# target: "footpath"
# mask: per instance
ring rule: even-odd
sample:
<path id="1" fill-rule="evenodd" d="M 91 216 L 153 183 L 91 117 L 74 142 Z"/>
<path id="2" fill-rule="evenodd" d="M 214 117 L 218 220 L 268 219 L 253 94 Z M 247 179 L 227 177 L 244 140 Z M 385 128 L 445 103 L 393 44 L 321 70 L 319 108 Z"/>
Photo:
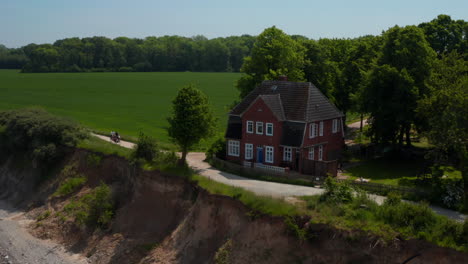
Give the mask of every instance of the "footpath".
<path id="1" fill-rule="evenodd" d="M 204 161 L 206 157 L 204 152 L 192 152 L 187 155 L 187 162 L 190 167 L 200 175 L 218 182 L 228 185 L 242 188 L 262 196 L 267 196 L 286 199 L 290 197 L 317 195 L 324 193 L 324 189 L 314 187 L 302 186 L 280 183 L 270 182 L 251 179 L 237 175 L 221 171 L 213 167 L 208 163 Z M 452 210 L 433 205 L 428 206 L 437 214 L 443 215 L 456 221 L 463 222 L 468 216 Z M 370 198 L 379 204 L 383 203 L 386 197 L 372 194 L 369 194 Z M 133 148 L 136 144 L 129 142 L 121 141 L 117 144 L 126 148 Z M 103 140 L 111 142 L 109 138 L 110 137 L 94 134 L 93 135 Z"/>

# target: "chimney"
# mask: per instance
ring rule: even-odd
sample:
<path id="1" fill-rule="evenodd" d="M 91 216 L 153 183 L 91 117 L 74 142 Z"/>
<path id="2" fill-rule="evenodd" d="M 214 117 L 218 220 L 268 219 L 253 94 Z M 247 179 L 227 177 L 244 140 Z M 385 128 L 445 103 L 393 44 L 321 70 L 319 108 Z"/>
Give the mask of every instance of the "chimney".
<path id="1" fill-rule="evenodd" d="M 288 77 L 285 75 L 280 75 L 278 78 L 279 81 L 288 81 Z"/>

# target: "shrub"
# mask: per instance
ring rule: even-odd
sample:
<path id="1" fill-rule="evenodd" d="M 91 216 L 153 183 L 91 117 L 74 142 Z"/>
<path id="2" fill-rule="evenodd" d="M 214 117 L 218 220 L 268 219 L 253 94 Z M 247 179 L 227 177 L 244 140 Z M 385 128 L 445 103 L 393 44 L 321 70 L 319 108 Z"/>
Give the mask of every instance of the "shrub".
<path id="1" fill-rule="evenodd" d="M 102 157 L 96 154 L 90 153 L 89 153 L 86 158 L 86 162 L 88 166 L 92 167 L 96 167 L 97 166 L 101 163 Z"/>
<path id="2" fill-rule="evenodd" d="M 48 163 L 52 162 L 63 154 L 67 147 L 74 147 L 81 140 L 87 137 L 87 133 L 76 123 L 69 120 L 52 115 L 41 109 L 23 109 L 0 112 L 0 138 L 2 142 L 0 147 L 11 152 L 24 151 L 29 152 L 32 156 L 33 160 Z"/>
<path id="3" fill-rule="evenodd" d="M 70 194 L 77 190 L 80 187 L 86 182 L 86 177 L 72 177 L 74 178 L 69 178 L 64 181 L 58 188 L 54 193 L 53 196 L 65 196 Z"/>
<path id="4" fill-rule="evenodd" d="M 75 217 L 75 222 L 80 225 L 87 225 L 91 227 L 97 226 L 102 227 L 108 226 L 114 214 L 114 207 L 110 187 L 103 183 L 101 183 L 100 186 L 96 187 L 93 191 L 85 195 L 78 200 L 71 202 L 64 207 L 64 211 L 69 214 Z"/>
<path id="5" fill-rule="evenodd" d="M 131 67 L 121 67 L 117 70 L 120 72 L 133 72 L 133 68 Z"/>
<path id="6" fill-rule="evenodd" d="M 154 160 L 158 154 L 158 147 L 156 142 L 152 137 L 148 136 L 141 132 L 139 136 L 138 141 L 131 156 L 133 160 L 137 160 L 142 159 L 147 160 L 145 161 L 150 162 Z"/>
<path id="7" fill-rule="evenodd" d="M 326 178 L 324 186 L 325 190 L 325 193 L 321 195 L 321 200 L 324 201 L 329 201 L 339 203 L 344 203 L 351 202 L 353 199 L 353 188 L 351 187 L 346 183 L 340 183 L 335 179 L 330 176 Z"/>
<path id="8" fill-rule="evenodd" d="M 225 159 L 226 153 L 226 140 L 223 138 L 218 138 L 210 147 L 207 151 L 206 154 L 207 160 L 209 160 L 214 156 L 221 159 Z"/>

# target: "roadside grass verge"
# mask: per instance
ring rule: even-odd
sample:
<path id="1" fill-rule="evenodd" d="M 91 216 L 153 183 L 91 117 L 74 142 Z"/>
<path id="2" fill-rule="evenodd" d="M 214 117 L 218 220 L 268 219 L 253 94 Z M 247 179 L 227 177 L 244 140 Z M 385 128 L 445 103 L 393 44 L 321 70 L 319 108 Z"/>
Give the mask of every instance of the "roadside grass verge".
<path id="1" fill-rule="evenodd" d="M 257 195 L 254 193 L 238 187 L 235 187 L 220 183 L 199 175 L 194 174 L 190 177 L 194 181 L 201 187 L 211 193 L 228 196 L 240 201 L 253 210 L 263 214 L 275 216 L 294 216 L 299 215 L 304 212 L 299 208 L 281 199 L 270 197 Z"/>
<path id="2" fill-rule="evenodd" d="M 468 219 L 463 223 L 459 223 L 446 217 L 438 215 L 431 210 L 427 204 L 414 204 L 401 201 L 401 197 L 394 194 L 390 194 L 387 200 L 380 206 L 369 198 L 365 192 L 361 191 L 354 192 L 351 199 L 336 199 L 336 197 L 348 197 L 352 189 L 348 190 L 344 196 L 341 191 L 337 191 L 336 186 L 343 186 L 343 183 L 334 183 L 335 189 L 326 187 L 326 192 L 320 196 L 309 196 L 301 197 L 306 203 L 306 208 L 311 216 L 312 223 L 325 223 L 340 228 L 352 230 L 357 229 L 367 231 L 384 239 L 385 242 L 389 242 L 399 236 L 405 239 L 423 239 L 443 247 L 449 247 L 461 251 L 468 252 Z"/>
<path id="3" fill-rule="evenodd" d="M 108 155 L 115 155 L 129 159 L 132 151 L 133 150 L 125 148 L 113 143 L 107 142 L 94 136 L 91 136 L 87 139 L 80 141 L 77 146 L 79 148 L 90 150 L 90 151 L 102 153 Z"/>

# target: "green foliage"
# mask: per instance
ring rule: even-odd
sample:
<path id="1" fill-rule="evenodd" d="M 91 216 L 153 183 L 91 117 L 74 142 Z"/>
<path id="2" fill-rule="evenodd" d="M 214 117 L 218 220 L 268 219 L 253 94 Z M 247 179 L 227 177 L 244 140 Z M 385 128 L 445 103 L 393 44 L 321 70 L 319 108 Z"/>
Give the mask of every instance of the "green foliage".
<path id="1" fill-rule="evenodd" d="M 352 201 L 353 199 L 353 188 L 346 183 L 341 183 L 337 182 L 335 178 L 329 177 L 327 177 L 324 184 L 325 192 L 321 197 L 322 200 L 331 202 L 340 203 L 347 203 Z"/>
<path id="2" fill-rule="evenodd" d="M 54 193 L 53 196 L 65 196 L 70 194 L 74 192 L 86 182 L 86 177 L 72 177 L 74 178 L 69 178 L 64 181 L 58 188 Z"/>
<path id="3" fill-rule="evenodd" d="M 427 84 L 435 57 L 435 53 L 426 41 L 422 30 L 413 26 L 401 28 L 397 26 L 390 29 L 384 33 L 382 52 L 377 61 L 377 65 L 369 74 L 366 85 L 366 89 L 363 93 L 363 99 L 370 114 L 371 137 L 374 142 L 385 145 L 392 144 L 399 147 L 403 145 L 403 140 L 406 135 L 406 144 L 410 146 L 410 131 L 412 126 L 421 127 L 424 121 L 418 119 L 415 112 L 417 101 L 429 92 Z"/>
<path id="4" fill-rule="evenodd" d="M 150 162 L 154 160 L 157 156 L 159 152 L 158 146 L 155 139 L 141 132 L 140 133 L 140 137 L 139 135 L 138 141 L 131 155 L 133 160 L 134 159 L 143 159 L 148 162 Z"/>
<path id="5" fill-rule="evenodd" d="M 426 119 L 428 124 L 425 133 L 429 140 L 435 147 L 434 151 L 431 153 L 431 157 L 436 163 L 441 164 L 454 163 L 461 170 L 464 183 L 465 207 L 468 208 L 468 109 L 468 78 L 467 74 L 468 68 L 468 63 L 454 52 L 444 56 L 435 64 L 434 73 L 430 81 L 431 91 L 431 95 L 424 97 L 419 101 L 418 112 L 421 117 Z"/>
<path id="6" fill-rule="evenodd" d="M 99 155 L 92 153 L 88 153 L 86 157 L 86 162 L 88 166 L 93 167 L 97 167 L 101 163 L 102 157 Z"/>
<path id="7" fill-rule="evenodd" d="M 39 222 L 49 217 L 51 214 L 50 210 L 46 210 L 46 211 L 39 215 L 36 219 L 37 222 Z"/>
<path id="8" fill-rule="evenodd" d="M 232 241 L 233 240 L 229 239 L 218 249 L 214 257 L 214 262 L 217 264 L 227 264 L 231 263 L 230 259 L 232 248 Z"/>
<path id="9" fill-rule="evenodd" d="M 169 135 L 180 148 L 182 152 L 182 157 L 181 161 L 185 163 L 185 158 L 188 151 L 201 140 L 213 135 L 215 127 L 215 119 L 208 103 L 207 97 L 193 85 L 188 85 L 181 89 L 176 97 L 173 101 L 173 110 L 172 115 L 168 118 L 169 126 L 168 131 Z"/>
<path id="10" fill-rule="evenodd" d="M 281 30 L 273 26 L 264 30 L 257 38 L 250 56 L 245 57 L 241 70 L 245 75 L 237 82 L 237 88 L 239 89 L 241 98 L 245 97 L 246 95 L 264 80 L 275 80 L 282 75 L 286 75 L 290 81 L 300 81 L 304 80 L 304 75 L 303 68 L 305 64 L 304 47 Z"/>
<path id="11" fill-rule="evenodd" d="M 214 156 L 221 159 L 224 159 L 226 155 L 226 141 L 224 137 L 220 137 L 215 141 L 214 141 L 210 148 L 206 151 L 206 156 L 209 161 L 213 156 Z"/>
<path id="12" fill-rule="evenodd" d="M 239 71 L 243 59 L 251 50 L 255 37 L 246 35 L 223 38 L 208 39 L 202 36 L 196 36 L 191 38 L 176 36 L 148 37 L 144 39 L 138 39 L 123 37 L 112 39 L 104 37 L 78 38 L 70 38 L 58 40 L 53 44 L 30 44 L 19 49 L 0 49 L 0 68 L 19 68 L 23 67 L 23 72 L 65 72 L 86 71 L 96 72 L 117 71 L 139 71 L 143 72 L 154 71 L 171 71 L 175 72 L 188 71 L 208 72 L 231 71 Z"/>
<path id="13" fill-rule="evenodd" d="M 53 161 L 64 153 L 67 147 L 74 147 L 81 140 L 87 137 L 86 132 L 75 123 L 69 120 L 58 117 L 50 114 L 44 110 L 40 109 L 31 109 L 12 110 L 0 112 L 0 129 L 2 141 L 1 147 L 11 152 L 24 151 L 30 152 L 34 160 L 48 163 Z"/>
<path id="14" fill-rule="evenodd" d="M 106 227 L 109 225 L 114 213 L 114 209 L 113 200 L 110 187 L 103 183 L 100 184 L 100 185 L 87 194 L 76 200 L 69 202 L 64 208 L 64 212 L 75 218 L 75 222 L 80 226 L 86 225 L 90 227 Z"/>

